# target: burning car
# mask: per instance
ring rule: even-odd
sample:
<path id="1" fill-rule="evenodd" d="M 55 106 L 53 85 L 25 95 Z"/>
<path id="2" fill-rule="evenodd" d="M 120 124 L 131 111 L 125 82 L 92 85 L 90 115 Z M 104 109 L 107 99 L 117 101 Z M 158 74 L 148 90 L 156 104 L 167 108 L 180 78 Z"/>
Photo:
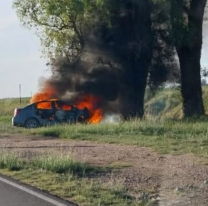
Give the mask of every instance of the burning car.
<path id="1" fill-rule="evenodd" d="M 28 128 L 36 128 L 40 126 L 44 126 L 57 124 L 62 123 L 70 123 L 68 124 L 79 122 L 86 122 L 90 117 L 89 111 L 86 106 L 82 109 L 80 109 L 76 107 L 75 106 L 65 102 L 57 100 L 47 100 L 49 101 L 44 101 L 36 102 L 27 106 L 23 108 L 16 108 L 14 111 L 14 115 L 12 119 L 12 124 L 15 126 L 20 126 Z"/>

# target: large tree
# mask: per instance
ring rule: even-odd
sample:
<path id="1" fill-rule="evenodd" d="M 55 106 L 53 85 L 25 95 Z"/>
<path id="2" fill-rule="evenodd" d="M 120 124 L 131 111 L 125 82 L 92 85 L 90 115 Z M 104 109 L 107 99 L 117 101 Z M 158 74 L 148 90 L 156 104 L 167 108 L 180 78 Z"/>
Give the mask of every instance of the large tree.
<path id="1" fill-rule="evenodd" d="M 107 6 L 109 6 L 108 12 L 109 16 L 108 16 L 110 24 L 106 29 L 103 36 L 104 38 L 104 42 L 108 45 L 107 48 L 114 52 L 115 55 L 119 60 L 123 68 L 123 82 L 121 90 L 120 100 L 122 103 L 121 112 L 127 117 L 143 117 L 144 113 L 144 99 L 145 91 L 147 83 L 147 78 L 149 70 L 151 64 L 153 45 L 153 36 L 151 26 L 151 5 L 150 1 L 146 0 L 142 0 L 138 1 L 134 0 L 111 0 L 106 2 Z"/>
<path id="2" fill-rule="evenodd" d="M 93 57 L 97 56 L 99 60 L 103 53 L 111 60 L 101 68 L 100 73 L 95 68 L 96 76 L 93 72 L 89 75 L 92 65 L 89 68 L 87 75 L 91 80 L 80 86 L 76 87 L 80 91 L 86 92 L 86 87 L 88 92 L 93 92 L 98 93 L 98 89 L 103 85 L 102 92 L 103 96 L 108 96 L 113 91 L 114 95 L 108 100 L 111 101 L 117 98 L 119 103 L 119 110 L 127 117 L 144 116 L 144 98 L 147 81 L 152 88 L 160 85 L 167 79 L 168 70 L 172 64 L 174 55 L 173 46 L 170 42 L 170 23 L 168 26 L 169 17 L 166 15 L 168 6 L 167 2 L 144 0 L 63 0 L 44 1 L 40 0 L 16 0 L 14 4 L 19 17 L 23 24 L 29 27 L 37 27 L 36 31 L 41 39 L 45 53 L 49 57 L 59 61 L 59 66 L 52 67 L 52 71 L 62 73 L 65 78 L 62 84 L 66 82 L 70 82 L 67 76 L 71 70 L 70 67 L 78 68 L 79 72 L 83 72 L 80 65 L 73 66 L 77 63 L 80 64 L 80 60 L 90 47 L 90 52 L 94 51 Z M 118 63 L 122 74 L 117 78 L 118 84 L 113 83 L 107 77 L 104 84 L 99 83 L 104 81 L 103 77 L 95 81 L 95 76 L 100 78 L 99 74 L 105 72 L 103 68 L 108 67 L 109 72 Z M 62 93 L 67 90 L 62 88 Z M 115 76 L 115 71 L 111 73 Z M 102 60 L 97 63 L 100 64 Z"/>
<path id="3" fill-rule="evenodd" d="M 201 56 L 202 40 L 202 33 L 203 23 L 204 9 L 206 4 L 206 0 L 171 0 L 171 16 L 172 32 L 172 36 L 174 40 L 175 47 L 179 58 L 181 75 L 181 89 L 183 100 L 184 117 L 199 116 L 204 115 L 204 109 L 202 97 L 201 81 L 200 70 L 201 72 L 200 60 Z"/>
<path id="4" fill-rule="evenodd" d="M 55 0 L 51 1 L 33 0 L 16 0 L 14 4 L 21 21 L 28 27 L 37 27 L 37 31 L 41 39 L 44 46 L 45 52 L 49 57 L 58 58 L 62 57 L 67 58 L 69 62 L 75 62 L 79 60 L 89 43 L 94 44 L 104 45 L 106 51 L 109 51 L 115 59 L 110 64 L 117 63 L 121 65 L 122 73 L 120 80 L 123 84 L 120 84 L 118 97 L 120 102 L 120 111 L 126 116 L 137 116 L 142 117 L 144 113 L 144 98 L 148 72 L 150 67 L 152 55 L 152 42 L 151 19 L 151 9 L 149 0 L 118 0 L 106 1 L 102 0 L 98 1 L 88 0 Z M 97 39 L 92 43 L 89 38 L 94 35 Z M 102 35 L 95 35 L 100 31 Z M 91 45 L 93 48 L 95 45 Z"/>

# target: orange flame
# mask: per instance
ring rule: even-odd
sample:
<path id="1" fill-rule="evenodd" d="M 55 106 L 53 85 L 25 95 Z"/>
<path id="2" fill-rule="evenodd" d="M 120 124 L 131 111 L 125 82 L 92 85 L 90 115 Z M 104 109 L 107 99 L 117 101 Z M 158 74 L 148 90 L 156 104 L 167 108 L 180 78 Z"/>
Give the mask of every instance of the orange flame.
<path id="1" fill-rule="evenodd" d="M 79 102 L 74 105 L 80 109 L 84 109 L 82 108 L 87 107 L 90 112 L 91 118 L 90 116 L 89 122 L 92 123 L 96 124 L 97 123 L 101 122 L 102 118 L 103 120 L 103 115 L 102 111 L 99 107 L 99 106 L 101 99 L 100 97 L 92 95 L 84 95 L 77 101 Z"/>
<path id="2" fill-rule="evenodd" d="M 53 100 L 51 99 L 55 100 L 56 99 L 52 99 L 56 96 L 55 93 L 56 95 L 56 90 L 50 87 L 45 87 L 47 88 L 44 88 L 42 92 L 38 93 L 37 93 L 31 98 L 30 103 L 33 103 L 41 101 Z M 43 108 L 45 108 L 44 106 Z"/>
<path id="3" fill-rule="evenodd" d="M 91 123 L 95 124 L 101 122 L 101 121 L 103 118 L 102 108 L 101 110 L 99 107 L 99 106 L 101 99 L 100 97 L 93 95 L 84 95 L 80 97 L 79 98 L 75 103 L 75 106 L 80 109 L 84 109 L 86 106 L 90 113 L 90 118 L 88 121 Z M 56 90 L 50 87 L 45 87 L 42 92 L 38 93 L 37 93 L 31 98 L 30 102 L 33 103 L 41 101 L 54 100 L 58 100 L 56 99 L 52 99 L 57 96 L 56 94 Z M 40 103 L 37 105 L 39 109 L 50 109 L 50 103 Z M 66 110 L 70 110 L 72 108 L 68 105 L 64 105 L 62 109 Z"/>
<path id="4" fill-rule="evenodd" d="M 41 102 L 37 104 L 37 108 L 40 109 L 53 109 L 51 107 L 51 103 L 49 102 Z"/>

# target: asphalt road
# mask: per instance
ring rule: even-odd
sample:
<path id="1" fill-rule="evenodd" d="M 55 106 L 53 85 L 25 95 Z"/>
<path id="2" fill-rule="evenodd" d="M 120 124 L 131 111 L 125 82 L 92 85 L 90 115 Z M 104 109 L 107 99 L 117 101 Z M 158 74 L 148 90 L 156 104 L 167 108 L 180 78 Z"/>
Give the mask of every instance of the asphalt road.
<path id="1" fill-rule="evenodd" d="M 0 176 L 0 206 L 76 206 L 73 204 L 69 203 L 65 201 L 36 189 L 34 189 L 18 183 L 6 178 L 6 180 L 4 177 Z"/>

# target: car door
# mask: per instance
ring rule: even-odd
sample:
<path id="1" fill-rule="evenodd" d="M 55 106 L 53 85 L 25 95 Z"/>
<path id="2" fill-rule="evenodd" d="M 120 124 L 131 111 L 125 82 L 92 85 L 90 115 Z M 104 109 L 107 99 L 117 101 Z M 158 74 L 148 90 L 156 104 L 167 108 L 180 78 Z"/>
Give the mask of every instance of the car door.
<path id="1" fill-rule="evenodd" d="M 41 101 L 43 102 L 38 102 L 36 105 L 36 111 L 38 116 L 43 119 L 47 119 L 49 120 L 54 118 L 54 111 L 53 107 L 52 102 L 48 101 Z"/>

